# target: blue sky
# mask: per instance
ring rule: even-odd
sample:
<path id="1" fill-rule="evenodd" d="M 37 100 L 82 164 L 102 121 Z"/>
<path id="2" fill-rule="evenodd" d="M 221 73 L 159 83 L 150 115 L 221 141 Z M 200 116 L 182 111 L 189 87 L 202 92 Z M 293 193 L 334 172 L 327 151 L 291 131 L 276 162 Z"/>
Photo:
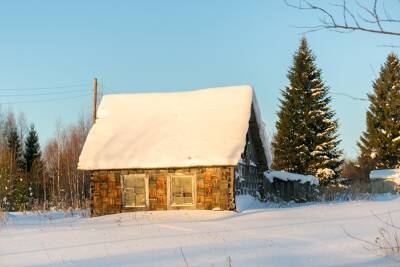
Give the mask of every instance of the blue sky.
<path id="1" fill-rule="evenodd" d="M 313 13 L 303 12 L 287 7 L 283 1 L 183 1 L 32 1 L 3 3 L 0 12 L 0 101 L 3 111 L 24 112 L 29 121 L 37 125 L 42 145 L 53 135 L 57 119 L 67 125 L 77 120 L 81 114 L 91 115 L 91 82 L 95 75 L 108 89 L 103 93 L 122 92 L 176 91 L 227 85 L 250 84 L 254 86 L 269 133 L 273 134 L 280 91 L 287 83 L 286 75 L 303 30 L 292 26 L 297 25 L 316 25 L 318 16 Z M 371 85 L 387 55 L 392 49 L 380 45 L 398 43 L 394 38 L 363 33 L 342 34 L 334 32 L 321 31 L 307 34 L 310 45 L 317 57 L 317 64 L 322 70 L 323 78 L 333 91 L 363 97 L 372 90 Z M 368 103 L 357 101 L 338 95 L 333 95 L 332 107 L 337 111 L 343 148 L 348 158 L 357 154 L 356 142 L 364 127 Z M 75 87 L 55 88 L 44 90 L 34 88 L 69 86 Z M 47 101 L 60 98 L 64 100 Z M 20 96 L 5 96 L 15 94 Z"/>

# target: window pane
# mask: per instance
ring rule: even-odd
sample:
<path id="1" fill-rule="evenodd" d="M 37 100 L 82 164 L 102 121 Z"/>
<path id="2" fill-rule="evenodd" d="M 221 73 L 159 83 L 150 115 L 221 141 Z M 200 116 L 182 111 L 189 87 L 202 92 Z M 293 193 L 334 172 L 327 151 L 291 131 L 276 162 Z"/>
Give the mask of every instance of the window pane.
<path id="1" fill-rule="evenodd" d="M 146 201 L 146 197 L 145 194 L 136 194 L 136 203 L 139 203 L 136 205 L 141 206 L 145 206 Z"/>
<path id="2" fill-rule="evenodd" d="M 124 201 L 125 206 L 136 206 L 135 195 L 134 191 L 129 189 L 124 189 Z"/>
<path id="3" fill-rule="evenodd" d="M 172 204 L 177 205 L 189 205 L 193 204 L 193 192 L 192 181 L 192 177 L 188 176 L 184 177 L 175 176 L 177 177 L 172 177 L 171 182 L 171 186 Z"/>
<path id="4" fill-rule="evenodd" d="M 125 176 L 124 177 L 124 182 L 123 184 L 124 188 L 123 193 L 124 191 L 124 205 L 128 207 L 142 207 L 146 205 L 146 194 L 145 179 L 143 176 L 131 175 L 127 175 Z"/>

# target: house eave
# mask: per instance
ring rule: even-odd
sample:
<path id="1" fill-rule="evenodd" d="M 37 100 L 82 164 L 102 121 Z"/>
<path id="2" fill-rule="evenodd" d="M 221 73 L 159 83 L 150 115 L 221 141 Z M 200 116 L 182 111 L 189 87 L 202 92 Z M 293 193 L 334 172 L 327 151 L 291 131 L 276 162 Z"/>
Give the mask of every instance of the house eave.
<path id="1" fill-rule="evenodd" d="M 230 167 L 235 167 L 239 164 L 214 164 L 212 165 L 195 165 L 175 166 L 154 167 L 134 167 L 114 168 L 79 168 L 78 166 L 78 170 L 83 171 L 92 171 L 90 172 L 99 171 L 111 171 L 132 170 L 150 170 L 171 169 L 178 169 L 199 168 L 209 168 Z"/>

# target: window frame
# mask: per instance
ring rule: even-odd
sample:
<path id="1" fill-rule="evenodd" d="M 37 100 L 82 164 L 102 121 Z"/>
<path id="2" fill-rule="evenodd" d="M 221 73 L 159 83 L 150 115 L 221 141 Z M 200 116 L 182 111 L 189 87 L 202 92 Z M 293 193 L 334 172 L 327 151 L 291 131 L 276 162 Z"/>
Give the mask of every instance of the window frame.
<path id="1" fill-rule="evenodd" d="M 121 199 L 122 207 L 125 208 L 148 208 L 149 206 L 149 179 L 148 175 L 144 174 L 121 174 L 121 192 L 122 190 Z M 125 188 L 124 183 L 127 176 L 135 177 L 136 178 L 140 178 L 144 179 L 145 189 L 145 193 L 144 191 L 145 197 L 145 204 L 143 205 L 126 205 L 125 200 Z"/>
<path id="2" fill-rule="evenodd" d="M 180 173 L 178 174 L 172 174 L 168 175 L 167 180 L 167 196 L 168 206 L 171 207 L 195 207 L 197 202 L 197 196 L 196 187 L 197 179 L 196 174 L 188 173 L 190 174 Z M 172 179 L 176 177 L 189 177 L 191 178 L 192 186 L 192 203 L 186 204 L 176 204 L 171 201 L 173 201 L 172 190 Z"/>

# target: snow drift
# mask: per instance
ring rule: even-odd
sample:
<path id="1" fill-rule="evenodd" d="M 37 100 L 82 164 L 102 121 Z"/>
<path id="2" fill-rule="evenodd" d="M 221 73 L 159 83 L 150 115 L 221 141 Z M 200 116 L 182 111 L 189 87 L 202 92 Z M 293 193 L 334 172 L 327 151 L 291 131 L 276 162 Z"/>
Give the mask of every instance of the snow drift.
<path id="1" fill-rule="evenodd" d="M 370 172 L 370 179 L 375 180 L 379 179 L 386 180 L 391 180 L 397 183 L 398 184 L 400 184 L 400 169 L 381 169 L 377 170 L 374 170 Z"/>
<path id="2" fill-rule="evenodd" d="M 313 185 L 318 185 L 319 183 L 318 179 L 315 177 L 311 175 L 304 175 L 282 171 L 268 171 L 264 173 L 264 175 L 271 183 L 273 182 L 275 178 L 284 181 L 293 181 L 299 182 L 304 184 L 304 183 L 308 182 Z"/>

